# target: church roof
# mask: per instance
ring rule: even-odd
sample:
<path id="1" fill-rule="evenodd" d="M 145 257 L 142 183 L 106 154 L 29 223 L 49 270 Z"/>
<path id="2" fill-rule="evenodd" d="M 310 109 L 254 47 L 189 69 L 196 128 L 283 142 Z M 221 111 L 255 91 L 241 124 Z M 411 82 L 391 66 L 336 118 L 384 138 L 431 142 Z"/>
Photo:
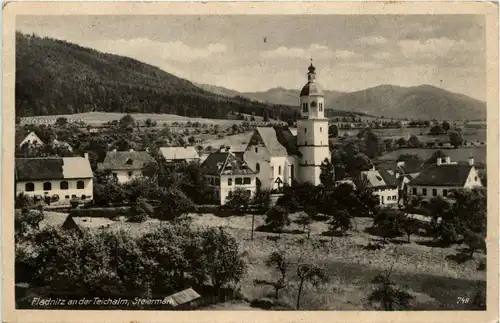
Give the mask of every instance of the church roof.
<path id="1" fill-rule="evenodd" d="M 280 157 L 297 154 L 297 141 L 296 137 L 291 132 L 288 127 L 257 127 L 256 131 L 262 140 L 263 144 L 269 151 L 271 156 Z"/>
<path id="2" fill-rule="evenodd" d="M 324 94 L 323 89 L 321 85 L 315 82 L 308 82 L 302 89 L 300 93 L 301 98 L 302 96 L 317 95 L 324 96 Z"/>

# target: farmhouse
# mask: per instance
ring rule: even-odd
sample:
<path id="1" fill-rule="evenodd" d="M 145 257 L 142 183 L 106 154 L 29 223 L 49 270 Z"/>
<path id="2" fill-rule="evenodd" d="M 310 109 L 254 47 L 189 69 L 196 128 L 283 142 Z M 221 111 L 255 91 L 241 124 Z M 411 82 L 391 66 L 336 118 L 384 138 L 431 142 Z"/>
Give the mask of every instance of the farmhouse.
<path id="1" fill-rule="evenodd" d="M 84 229 L 90 229 L 109 228 L 115 222 L 107 218 L 97 217 L 75 217 L 71 215 L 68 215 L 65 221 L 62 225 L 62 228 L 68 230 L 76 230 L 80 231 Z"/>
<path id="2" fill-rule="evenodd" d="M 20 142 L 19 147 L 21 147 L 25 144 L 29 144 L 33 145 L 38 146 L 44 145 L 44 142 L 37 136 L 35 132 L 31 132 Z"/>
<path id="3" fill-rule="evenodd" d="M 326 159 L 330 159 L 328 132 L 328 120 L 325 116 L 324 99 L 324 93 L 321 85 L 316 82 L 315 67 L 311 64 L 308 69 L 308 81 L 301 91 L 299 99 L 300 103 L 301 115 L 297 123 L 296 135 L 294 135 L 288 127 L 281 126 L 271 127 L 259 127 L 255 130 L 243 155 L 243 159 L 256 170 L 260 185 L 265 188 L 278 189 L 285 185 L 290 185 L 295 181 L 300 183 L 309 182 L 315 185 L 320 185 L 320 165 Z"/>
<path id="4" fill-rule="evenodd" d="M 236 155 L 226 149 L 211 154 L 205 159 L 201 165 L 201 168 L 208 183 L 213 192 L 213 199 L 222 205 L 226 203 L 227 198 L 230 197 L 233 191 L 238 188 L 244 189 L 249 196 L 251 196 L 256 192 L 257 178 L 255 172 L 249 168 L 247 164 L 236 156 Z"/>
<path id="5" fill-rule="evenodd" d="M 431 165 L 421 171 L 419 175 L 408 183 L 408 195 L 421 195 L 426 201 L 434 197 L 439 196 L 447 198 L 450 191 L 461 188 L 483 187 L 474 164 L 474 160 L 471 156 L 467 163 L 450 162 L 450 157 L 443 158 L 437 158 L 436 164 Z"/>
<path id="6" fill-rule="evenodd" d="M 361 177 L 362 181 L 365 181 L 368 187 L 373 189 L 373 195 L 378 196 L 380 205 L 393 205 L 397 204 L 399 199 L 399 195 L 397 181 L 398 175 L 390 170 L 382 169 L 376 170 L 374 167 L 370 170 L 361 172 Z"/>
<path id="7" fill-rule="evenodd" d="M 143 167 L 150 163 L 156 163 L 152 156 L 151 157 L 147 151 L 136 151 L 132 150 L 126 151 L 116 151 L 116 149 L 107 153 L 103 162 L 98 164 L 98 169 L 104 170 L 106 169 L 111 171 L 113 176 L 117 179 L 119 183 L 126 183 L 135 177 L 139 177 L 143 175 Z"/>
<path id="8" fill-rule="evenodd" d="M 187 147 L 163 147 L 159 148 L 160 153 L 161 155 L 167 163 L 173 163 L 186 162 L 199 161 L 200 157 L 194 146 L 189 146 Z"/>
<path id="9" fill-rule="evenodd" d="M 61 199 L 69 200 L 71 198 L 78 198 L 84 200 L 88 200 L 92 199 L 93 189 L 93 175 L 88 158 L 87 153 L 84 157 L 58 157 L 36 158 L 16 158 L 15 165 L 16 195 L 23 193 L 32 196 L 57 196 Z"/>
<path id="10" fill-rule="evenodd" d="M 169 305 L 175 309 L 183 310 L 196 308 L 197 304 L 201 297 L 193 288 L 186 289 L 166 297 L 166 301 Z"/>

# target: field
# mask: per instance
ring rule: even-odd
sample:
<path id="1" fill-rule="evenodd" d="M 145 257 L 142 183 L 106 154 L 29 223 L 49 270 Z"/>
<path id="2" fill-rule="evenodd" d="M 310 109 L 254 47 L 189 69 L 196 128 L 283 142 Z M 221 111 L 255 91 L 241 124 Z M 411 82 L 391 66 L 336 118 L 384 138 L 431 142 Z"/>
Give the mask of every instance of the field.
<path id="1" fill-rule="evenodd" d="M 402 154 L 417 154 L 421 159 L 425 160 L 431 157 L 433 153 L 439 150 L 443 151 L 447 155 L 451 158 L 451 161 L 467 161 L 469 157 L 474 157 L 475 161 L 479 163 L 486 163 L 486 147 L 472 147 L 468 148 L 446 149 L 431 149 L 413 148 L 401 149 L 389 152 L 384 154 L 377 159 L 382 160 L 395 160 Z"/>
<path id="2" fill-rule="evenodd" d="M 369 310 L 374 308 L 368 305 L 366 299 L 372 288 L 371 281 L 374 276 L 389 269 L 390 265 L 394 263 L 391 277 L 398 284 L 407 285 L 410 292 L 415 298 L 412 302 L 412 309 L 463 309 L 464 305 L 457 305 L 457 297 L 468 297 L 472 299 L 479 283 L 485 285 L 485 273 L 476 269 L 478 264 L 486 256 L 476 253 L 475 259 L 459 264 L 454 260 L 446 258 L 457 254 L 458 246 L 446 248 L 428 247 L 428 238 L 412 236 L 411 244 L 401 240 L 387 246 L 383 250 L 371 251 L 365 249 L 366 244 L 379 238 L 365 232 L 365 228 L 371 226 L 372 219 L 356 218 L 356 230 L 344 237 L 330 237 L 322 235 L 327 229 L 325 222 L 314 222 L 311 226 L 311 237 L 308 241 L 303 233 L 295 234 L 285 233 L 276 241 L 277 234 L 255 231 L 254 240 L 250 240 L 251 216 L 218 217 L 211 214 L 191 214 L 194 227 L 224 227 L 237 238 L 249 264 L 248 272 L 242 284 L 242 291 L 247 301 L 272 295 L 273 291 L 270 287 L 253 285 L 254 279 L 270 279 L 275 277 L 275 271 L 264 266 L 265 257 L 278 248 L 285 248 L 295 262 L 300 255 L 310 256 L 312 261 L 325 267 L 331 282 L 316 288 L 308 287 L 304 290 L 301 303 L 301 309 L 348 310 Z M 136 235 L 146 232 L 159 225 L 158 220 L 149 220 L 141 224 L 118 222 L 111 228 L 128 230 L 131 234 Z M 289 286 L 281 291 L 280 297 L 289 307 L 294 307 L 297 288 L 297 280 L 292 268 L 289 273 L 290 281 Z M 218 305 L 213 309 L 248 309 L 248 303 L 232 302 Z M 45 212 L 59 224 L 64 214 Z M 255 216 L 255 227 L 261 226 L 264 222 L 264 216 Z M 287 229 L 299 231 L 303 228 L 293 222 Z"/>
<path id="3" fill-rule="evenodd" d="M 93 126 L 98 126 L 106 122 L 109 122 L 114 120 L 118 120 L 126 114 L 122 113 L 90 112 L 86 113 L 65 115 L 59 115 L 43 116 L 27 117 L 21 118 L 21 124 L 29 123 L 40 124 L 53 124 L 60 117 L 66 117 L 70 122 L 81 121 Z M 133 118 L 139 121 L 144 121 L 148 118 L 160 124 L 170 124 L 174 122 L 197 122 L 209 124 L 216 124 L 222 127 L 226 127 L 243 122 L 239 120 L 207 119 L 203 118 L 193 118 L 170 114 L 146 114 L 138 113 L 136 114 L 131 114 Z"/>

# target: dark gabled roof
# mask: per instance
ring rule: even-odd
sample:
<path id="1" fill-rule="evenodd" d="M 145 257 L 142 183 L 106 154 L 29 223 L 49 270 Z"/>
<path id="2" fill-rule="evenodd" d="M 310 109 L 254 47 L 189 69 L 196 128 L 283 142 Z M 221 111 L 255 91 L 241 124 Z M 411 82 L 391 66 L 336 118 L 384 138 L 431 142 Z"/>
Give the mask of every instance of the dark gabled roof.
<path id="1" fill-rule="evenodd" d="M 383 188 L 396 187 L 397 183 L 395 173 L 391 171 L 383 170 L 370 170 L 361 172 L 368 183 L 368 186 L 375 188 Z"/>
<path id="2" fill-rule="evenodd" d="M 417 186 L 463 186 L 466 182 L 468 176 L 473 166 L 467 164 L 460 163 L 456 164 L 446 164 L 438 165 L 434 164 L 422 170 L 418 176 L 409 183 L 410 185 Z"/>
<path id="3" fill-rule="evenodd" d="M 292 133 L 288 127 L 276 127 L 275 129 L 278 140 L 285 148 L 289 156 L 290 155 L 296 155 L 298 151 L 297 142 L 297 136 Z"/>
<path id="4" fill-rule="evenodd" d="M 93 175 L 88 159 L 81 157 L 49 157 L 47 158 L 16 158 L 15 163 L 15 172 L 16 180 L 21 181 L 44 180 L 71 179 L 82 178 L 91 178 Z"/>
<path id="5" fill-rule="evenodd" d="M 103 162 L 98 165 L 98 169 L 123 170 L 136 170 L 141 169 L 147 164 L 151 162 L 155 162 L 152 156 L 150 156 L 148 152 L 144 151 L 113 151 L 107 153 L 105 158 Z"/>
<path id="6" fill-rule="evenodd" d="M 203 162 L 201 165 L 201 168 L 205 174 L 213 175 L 218 176 L 222 174 L 227 175 L 241 175 L 248 174 L 246 175 L 254 174 L 253 170 L 251 170 L 245 162 L 239 158 L 236 157 L 233 153 L 225 151 L 219 151 L 209 155 Z"/>

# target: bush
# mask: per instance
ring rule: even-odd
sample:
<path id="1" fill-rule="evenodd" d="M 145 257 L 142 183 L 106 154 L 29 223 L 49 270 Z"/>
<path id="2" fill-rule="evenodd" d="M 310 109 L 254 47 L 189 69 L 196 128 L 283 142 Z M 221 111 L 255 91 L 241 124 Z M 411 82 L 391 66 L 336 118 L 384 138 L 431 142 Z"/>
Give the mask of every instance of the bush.
<path id="1" fill-rule="evenodd" d="M 60 199 L 59 195 L 55 194 L 51 197 L 51 202 L 58 202 Z"/>
<path id="2" fill-rule="evenodd" d="M 71 208 L 75 209 L 79 206 L 79 202 L 80 203 L 78 199 L 72 199 L 70 200 Z"/>
<path id="3" fill-rule="evenodd" d="M 148 216 L 146 213 L 142 212 L 131 212 L 128 216 L 127 218 L 128 222 L 139 223 L 145 222 L 148 218 Z"/>

